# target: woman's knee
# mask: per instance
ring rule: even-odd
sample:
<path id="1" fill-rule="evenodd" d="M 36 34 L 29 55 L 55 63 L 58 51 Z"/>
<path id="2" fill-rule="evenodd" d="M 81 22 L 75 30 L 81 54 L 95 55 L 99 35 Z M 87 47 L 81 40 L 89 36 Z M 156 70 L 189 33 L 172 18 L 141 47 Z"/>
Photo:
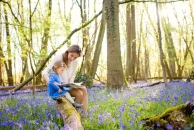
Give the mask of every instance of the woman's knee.
<path id="1" fill-rule="evenodd" d="M 82 94 L 87 95 L 87 88 L 85 86 L 78 88 L 84 93 Z"/>
<path id="2" fill-rule="evenodd" d="M 84 94 L 83 93 L 81 90 L 77 89 L 73 91 L 72 91 L 71 95 L 75 97 L 76 98 L 82 99 Z"/>

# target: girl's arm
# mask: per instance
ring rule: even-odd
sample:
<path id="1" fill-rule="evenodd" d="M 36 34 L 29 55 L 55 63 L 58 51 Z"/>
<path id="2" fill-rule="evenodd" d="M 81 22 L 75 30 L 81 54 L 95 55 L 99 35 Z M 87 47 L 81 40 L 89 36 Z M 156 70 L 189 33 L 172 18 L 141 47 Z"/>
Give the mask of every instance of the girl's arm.
<path id="1" fill-rule="evenodd" d="M 51 89 L 59 90 L 60 88 L 57 84 L 56 80 L 57 80 L 56 76 L 55 75 L 51 75 L 49 79 L 49 84 L 47 84 L 53 88 Z"/>

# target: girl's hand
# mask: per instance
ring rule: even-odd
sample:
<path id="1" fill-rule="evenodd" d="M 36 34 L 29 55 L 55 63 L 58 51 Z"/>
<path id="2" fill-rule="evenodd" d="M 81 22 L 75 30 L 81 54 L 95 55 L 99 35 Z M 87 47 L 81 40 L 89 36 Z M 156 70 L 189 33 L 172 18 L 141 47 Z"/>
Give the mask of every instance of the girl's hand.
<path id="1" fill-rule="evenodd" d="M 63 91 L 60 89 L 59 88 L 58 93 L 61 93 Z"/>
<path id="2" fill-rule="evenodd" d="M 58 86 L 62 86 L 63 85 L 56 82 L 54 83 Z"/>

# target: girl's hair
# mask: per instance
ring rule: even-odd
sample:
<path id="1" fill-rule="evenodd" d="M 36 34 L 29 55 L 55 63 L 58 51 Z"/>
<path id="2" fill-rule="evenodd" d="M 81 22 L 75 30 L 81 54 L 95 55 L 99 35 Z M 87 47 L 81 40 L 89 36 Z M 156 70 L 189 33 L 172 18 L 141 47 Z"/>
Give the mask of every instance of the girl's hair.
<path id="1" fill-rule="evenodd" d="M 80 45 L 73 45 L 71 46 L 62 54 L 63 58 L 63 60 L 68 67 L 68 56 L 69 52 L 74 52 L 78 54 L 80 57 L 82 52 L 82 51 L 80 47 L 78 46 Z"/>
<path id="2" fill-rule="evenodd" d="M 59 61 L 55 62 L 52 68 L 55 73 L 57 69 L 61 67 L 65 67 L 66 68 L 67 67 L 65 63 L 62 61 Z"/>

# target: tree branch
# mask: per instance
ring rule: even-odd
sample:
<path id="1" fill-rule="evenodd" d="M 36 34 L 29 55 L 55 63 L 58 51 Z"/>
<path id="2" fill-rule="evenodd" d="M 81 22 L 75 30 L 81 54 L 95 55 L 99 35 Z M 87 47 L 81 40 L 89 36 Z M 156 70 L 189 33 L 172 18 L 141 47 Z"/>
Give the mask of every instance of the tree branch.
<path id="1" fill-rule="evenodd" d="M 145 1 L 144 0 L 142 1 L 136 0 L 138 1 L 134 0 L 126 0 L 118 3 L 120 4 L 124 4 L 132 2 L 138 3 L 143 2 L 141 3 L 146 3 L 150 2 L 151 3 L 155 3 L 155 1 L 149 1 L 151 0 Z M 187 0 L 174 0 L 170 1 L 166 1 L 162 2 L 162 1 L 156 3 L 160 3 L 158 4 L 163 3 L 170 3 L 184 1 L 189 1 Z"/>

